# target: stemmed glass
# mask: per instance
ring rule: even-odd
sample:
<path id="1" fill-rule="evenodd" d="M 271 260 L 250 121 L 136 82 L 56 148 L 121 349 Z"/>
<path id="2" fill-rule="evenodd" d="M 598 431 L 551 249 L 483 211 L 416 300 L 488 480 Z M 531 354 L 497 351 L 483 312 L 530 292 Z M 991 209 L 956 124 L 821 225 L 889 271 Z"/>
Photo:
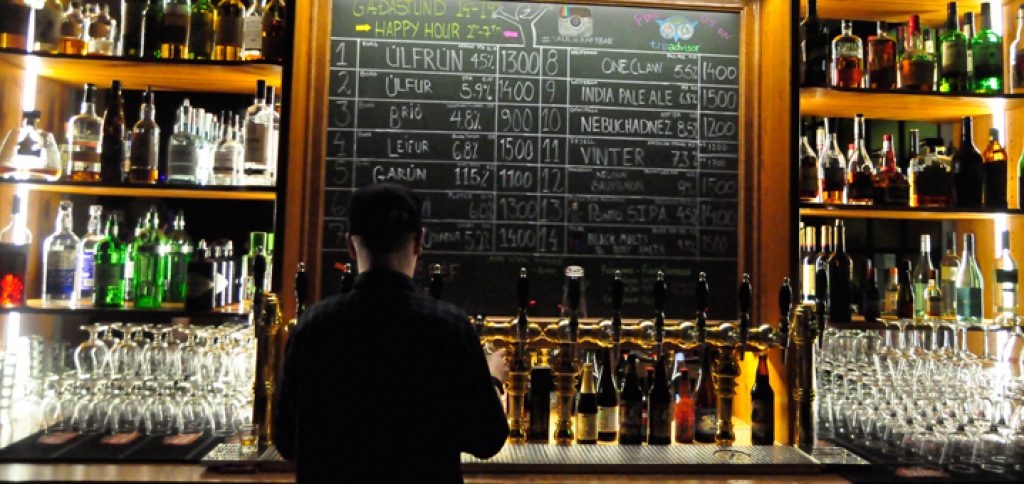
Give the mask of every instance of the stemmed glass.
<path id="1" fill-rule="evenodd" d="M 131 324 L 123 325 L 122 338 L 111 348 L 109 362 L 109 371 L 111 379 L 137 377 L 142 374 L 143 361 L 142 356 L 143 349 L 142 330 L 140 326 Z"/>
<path id="2" fill-rule="evenodd" d="M 109 351 L 105 343 L 98 338 L 98 333 L 107 327 L 100 324 L 92 324 L 79 327 L 84 331 L 88 332 L 89 336 L 87 340 L 81 343 L 74 352 L 75 364 L 78 375 L 80 379 L 91 379 L 100 377 L 107 362 Z"/>

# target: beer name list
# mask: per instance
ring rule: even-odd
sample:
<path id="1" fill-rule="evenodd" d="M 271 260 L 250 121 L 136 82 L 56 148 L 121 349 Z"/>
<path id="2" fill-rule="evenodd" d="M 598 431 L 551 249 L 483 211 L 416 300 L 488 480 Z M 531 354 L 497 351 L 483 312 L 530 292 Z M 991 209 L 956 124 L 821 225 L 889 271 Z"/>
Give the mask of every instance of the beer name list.
<path id="1" fill-rule="evenodd" d="M 356 188 L 387 180 L 411 186 L 424 197 L 425 233 L 423 266 L 442 264 L 447 284 L 446 298 L 476 313 L 513 314 L 515 280 L 521 267 L 529 268 L 538 315 L 556 315 L 562 302 L 564 266 L 583 265 L 591 294 L 587 310 L 597 316 L 610 308 L 607 286 L 617 271 L 626 283 L 626 312 L 650 311 L 650 289 L 656 271 L 665 271 L 673 293 L 668 310 L 692 312 L 692 292 L 698 271 L 707 272 L 722 295 L 723 314 L 731 314 L 736 276 L 739 199 L 739 16 L 735 13 L 600 6 L 455 0 L 335 0 L 333 9 L 324 190 L 322 294 L 337 291 L 338 264 L 349 261 L 345 241 L 348 199 Z"/>

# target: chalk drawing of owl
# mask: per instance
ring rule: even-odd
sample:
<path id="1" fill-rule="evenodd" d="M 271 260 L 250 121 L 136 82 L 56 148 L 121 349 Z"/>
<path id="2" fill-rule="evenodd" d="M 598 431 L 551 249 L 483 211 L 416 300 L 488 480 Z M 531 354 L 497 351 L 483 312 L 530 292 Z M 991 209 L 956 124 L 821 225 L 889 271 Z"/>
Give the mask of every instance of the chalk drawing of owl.
<path id="1" fill-rule="evenodd" d="M 687 17 L 676 15 L 663 20 L 655 20 L 659 26 L 659 32 L 662 38 L 675 41 L 688 40 L 694 35 L 698 21 L 690 21 Z"/>

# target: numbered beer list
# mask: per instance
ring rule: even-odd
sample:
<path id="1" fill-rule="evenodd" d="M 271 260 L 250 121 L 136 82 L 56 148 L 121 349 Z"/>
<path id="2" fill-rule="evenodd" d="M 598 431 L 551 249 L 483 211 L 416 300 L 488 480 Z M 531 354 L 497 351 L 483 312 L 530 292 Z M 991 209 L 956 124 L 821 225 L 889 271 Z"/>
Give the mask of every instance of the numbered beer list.
<path id="1" fill-rule="evenodd" d="M 332 41 L 323 246 L 326 258 L 344 259 L 348 200 L 353 190 L 376 182 L 393 181 L 410 186 L 424 197 L 425 248 L 431 259 L 455 265 L 465 272 L 478 272 L 492 262 L 528 260 L 528 267 L 545 258 L 552 266 L 576 262 L 603 272 L 639 267 L 636 281 L 668 266 L 699 262 L 726 267 L 735 275 L 739 192 L 738 161 L 739 56 L 581 47 L 334 37 Z"/>

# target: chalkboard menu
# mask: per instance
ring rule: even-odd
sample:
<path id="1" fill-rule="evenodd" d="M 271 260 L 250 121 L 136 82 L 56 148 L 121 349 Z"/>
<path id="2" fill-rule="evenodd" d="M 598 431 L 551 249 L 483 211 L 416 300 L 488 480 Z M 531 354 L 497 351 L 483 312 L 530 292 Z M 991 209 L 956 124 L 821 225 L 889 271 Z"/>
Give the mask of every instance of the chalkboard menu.
<path id="1" fill-rule="evenodd" d="M 531 270 L 536 315 L 557 315 L 563 292 L 563 267 L 578 264 L 586 270 L 588 315 L 605 316 L 609 310 L 608 284 L 618 270 L 626 283 L 626 315 L 650 315 L 649 291 L 656 271 L 665 271 L 672 293 L 668 309 L 676 318 L 693 314 L 692 293 L 698 271 L 708 272 L 713 286 L 713 315 L 734 315 L 739 207 L 739 14 L 724 12 L 462 0 L 335 0 L 333 6 L 322 245 L 321 292 L 326 295 L 338 290 L 336 263 L 346 261 L 347 202 L 354 189 L 387 179 L 414 187 L 425 199 L 426 241 L 421 278 L 430 264 L 441 263 L 447 278 L 446 298 L 471 312 L 514 314 L 514 281 L 521 266 Z"/>

